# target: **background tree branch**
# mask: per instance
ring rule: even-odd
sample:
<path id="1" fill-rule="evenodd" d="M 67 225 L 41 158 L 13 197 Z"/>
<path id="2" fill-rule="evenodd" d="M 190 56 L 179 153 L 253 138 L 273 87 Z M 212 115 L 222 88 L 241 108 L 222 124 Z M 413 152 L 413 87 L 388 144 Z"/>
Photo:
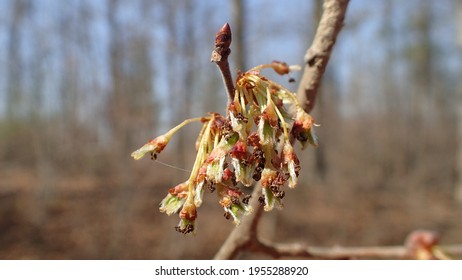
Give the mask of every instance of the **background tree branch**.
<path id="1" fill-rule="evenodd" d="M 325 0 L 323 6 L 323 12 L 312 44 L 308 49 L 304 58 L 305 62 L 305 66 L 298 90 L 297 95 L 299 102 L 303 105 L 306 112 L 310 113 L 315 104 L 316 98 L 321 81 L 331 54 L 332 49 L 336 41 L 337 36 L 342 28 L 349 0 Z"/>
<path id="2" fill-rule="evenodd" d="M 403 246 L 391 246 L 347 247 L 338 246 L 330 247 L 324 247 L 310 246 L 300 243 L 289 243 L 291 244 L 276 243 L 265 240 L 255 240 L 254 246 L 251 247 L 253 251 L 263 253 L 271 256 L 274 258 L 292 258 L 325 259 L 450 259 L 451 257 L 462 256 L 462 245 L 458 244 L 442 246 L 439 245 L 439 234 L 433 231 L 423 230 L 413 230 L 406 238 Z"/>
<path id="3" fill-rule="evenodd" d="M 325 0 L 323 6 L 323 12 L 312 45 L 308 50 L 305 56 L 305 67 L 298 91 L 298 98 L 306 112 L 310 112 L 314 105 L 317 92 L 334 44 L 343 24 L 349 0 Z M 241 225 L 235 228 L 221 247 L 213 259 L 232 259 L 236 257 L 239 252 L 245 249 L 258 250 L 265 252 L 276 257 L 277 248 L 259 240 L 257 234 L 257 227 L 263 208 L 258 202 L 258 197 L 261 190 L 261 183 L 255 185 L 250 204 L 256 211 L 242 220 Z"/>

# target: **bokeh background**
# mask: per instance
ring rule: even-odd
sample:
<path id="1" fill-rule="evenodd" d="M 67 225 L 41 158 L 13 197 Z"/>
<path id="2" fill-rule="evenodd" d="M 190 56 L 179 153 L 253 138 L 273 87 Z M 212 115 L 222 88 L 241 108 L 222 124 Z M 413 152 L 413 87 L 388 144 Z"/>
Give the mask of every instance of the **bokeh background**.
<path id="1" fill-rule="evenodd" d="M 224 218 L 214 194 L 206 195 L 205 203 L 199 210 L 197 236 L 183 236 L 173 230 L 179 219 L 158 212 L 158 205 L 169 188 L 187 179 L 194 157 L 194 141 L 200 127 L 192 124 L 175 137 L 158 159 L 174 168 L 146 159 L 134 162 L 129 153 L 186 118 L 200 116 L 209 111 L 223 112 L 226 100 L 220 76 L 210 57 L 216 31 L 226 22 L 230 22 L 234 35 L 230 65 L 234 71 L 277 60 L 303 65 L 303 56 L 312 39 L 320 15 L 321 1 L 255 1 L 79 0 L 1 0 L 0 5 L 0 259 L 210 259 L 235 226 Z M 422 228 L 440 231 L 442 244 L 462 243 L 462 205 L 457 198 L 462 158 L 462 4 L 456 0 L 371 0 L 351 0 L 344 27 L 335 46 L 313 115 L 319 124 L 320 147 L 301 152 L 302 168 L 299 187 L 286 193 L 284 210 L 265 213 L 260 228 L 262 237 L 281 242 L 299 242 L 319 246 L 400 245 L 411 230 Z M 289 84 L 287 78 L 266 74 L 295 91 L 298 83 Z M 292 75 L 297 81 L 300 73 Z"/>

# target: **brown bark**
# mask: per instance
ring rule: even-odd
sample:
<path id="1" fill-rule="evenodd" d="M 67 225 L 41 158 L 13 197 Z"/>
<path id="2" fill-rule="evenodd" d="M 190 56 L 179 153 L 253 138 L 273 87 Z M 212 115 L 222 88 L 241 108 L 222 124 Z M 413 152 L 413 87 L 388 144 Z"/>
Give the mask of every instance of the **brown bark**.
<path id="1" fill-rule="evenodd" d="M 300 102 L 304 107 L 305 111 L 310 112 L 314 107 L 316 100 L 316 96 L 333 47 L 335 43 L 338 34 L 342 27 L 348 3 L 348 0 L 325 0 L 323 6 L 323 12 L 312 44 L 305 54 L 305 66 L 303 75 L 298 89 L 297 96 Z"/>

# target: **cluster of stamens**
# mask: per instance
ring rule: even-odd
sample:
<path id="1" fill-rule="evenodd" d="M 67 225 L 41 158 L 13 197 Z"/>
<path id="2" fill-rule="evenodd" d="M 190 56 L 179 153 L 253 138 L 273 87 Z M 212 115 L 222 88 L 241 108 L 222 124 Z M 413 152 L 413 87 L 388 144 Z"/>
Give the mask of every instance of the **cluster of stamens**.
<path id="1" fill-rule="evenodd" d="M 316 146 L 317 141 L 313 131 L 314 119 L 302 109 L 293 93 L 276 83 L 259 74 L 262 68 L 272 68 L 277 72 L 288 73 L 291 69 L 287 64 L 276 61 L 270 64 L 261 65 L 239 75 L 235 85 L 234 100 L 228 105 L 226 117 L 216 113 L 210 113 L 205 117 L 187 120 L 163 135 L 152 140 L 131 155 L 137 160 L 149 152 L 152 159 L 156 159 L 158 154 L 164 149 L 173 134 L 186 124 L 195 121 L 201 121 L 203 125 L 196 142 L 196 159 L 189 178 L 184 182 L 170 189 L 168 194 L 160 203 L 160 211 L 168 214 L 179 213 L 181 223 L 174 229 L 185 234 L 195 231 L 194 222 L 197 217 L 197 209 L 202 203 L 205 191 L 217 193 L 219 205 L 224 209 L 224 217 L 239 224 L 241 216 L 253 211 L 249 204 L 250 197 L 243 188 L 250 187 L 258 181 L 262 186 L 262 193 L 259 200 L 267 212 L 276 207 L 282 207 L 282 200 L 285 195 L 285 186 L 295 187 L 300 170 L 299 160 L 294 151 L 292 143 L 297 139 L 304 149 L 306 143 Z"/>

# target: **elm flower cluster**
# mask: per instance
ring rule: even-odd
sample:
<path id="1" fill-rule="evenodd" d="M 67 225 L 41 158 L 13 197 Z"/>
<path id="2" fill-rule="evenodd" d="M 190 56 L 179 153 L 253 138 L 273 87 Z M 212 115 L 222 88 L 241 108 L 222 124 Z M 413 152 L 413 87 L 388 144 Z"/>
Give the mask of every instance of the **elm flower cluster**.
<path id="1" fill-rule="evenodd" d="M 176 230 L 185 234 L 193 232 L 198 209 L 201 205 L 204 193 L 217 193 L 219 205 L 223 208 L 225 219 L 232 219 L 237 226 L 242 216 L 251 213 L 252 209 L 248 203 L 251 196 L 245 194 L 243 187 L 250 187 L 259 180 L 263 188 L 259 200 L 264 206 L 264 211 L 271 211 L 274 207 L 281 208 L 286 186 L 295 188 L 300 169 L 300 163 L 292 144 L 297 139 L 304 149 L 307 144 L 317 147 L 317 140 L 313 129 L 315 125 L 314 119 L 302 109 L 294 94 L 282 86 L 259 74 L 262 68 L 271 68 L 279 74 L 286 74 L 297 69 L 282 62 L 275 62 L 258 66 L 244 73 L 240 73 L 235 84 L 234 100 L 228 105 L 226 117 L 216 113 L 210 113 L 205 117 L 186 120 L 165 134 L 150 141 L 132 154 L 133 159 L 139 159 L 149 153 L 154 160 L 165 147 L 174 133 L 187 124 L 199 120 L 203 125 L 196 142 L 197 155 L 189 179 L 170 189 L 160 204 L 160 211 L 170 215 L 178 212 L 180 220 Z"/>

